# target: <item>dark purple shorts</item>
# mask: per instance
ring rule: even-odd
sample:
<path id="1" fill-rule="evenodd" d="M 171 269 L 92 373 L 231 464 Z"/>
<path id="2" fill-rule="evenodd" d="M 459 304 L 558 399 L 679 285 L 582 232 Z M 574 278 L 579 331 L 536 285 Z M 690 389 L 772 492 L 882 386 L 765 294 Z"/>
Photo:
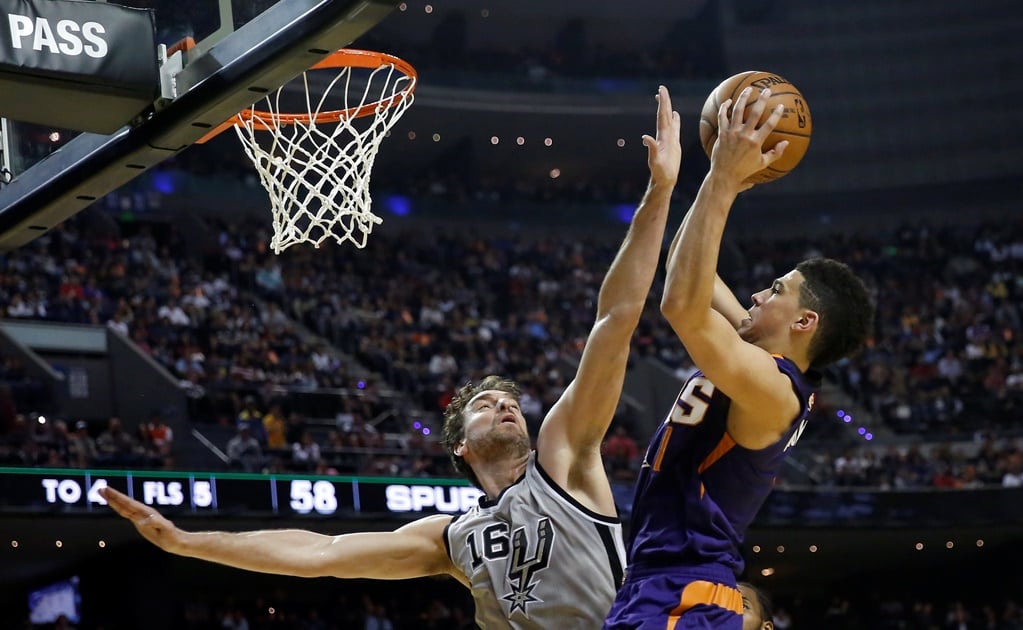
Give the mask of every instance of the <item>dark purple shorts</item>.
<path id="1" fill-rule="evenodd" d="M 743 605 L 741 593 L 732 586 L 708 581 L 692 576 L 664 574 L 655 574 L 647 576 L 627 579 L 620 589 L 603 626 L 603 630 L 741 630 Z"/>

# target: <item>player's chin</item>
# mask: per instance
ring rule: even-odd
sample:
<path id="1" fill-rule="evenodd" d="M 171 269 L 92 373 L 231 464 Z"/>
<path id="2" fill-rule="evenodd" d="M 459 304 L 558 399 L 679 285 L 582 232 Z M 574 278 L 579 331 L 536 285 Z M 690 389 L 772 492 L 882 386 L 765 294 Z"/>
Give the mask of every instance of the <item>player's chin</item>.
<path id="1" fill-rule="evenodd" d="M 509 424 L 506 430 L 507 440 L 514 442 L 524 442 L 528 443 L 529 439 L 528 430 L 524 425 L 514 424 L 515 425 Z"/>
<path id="2" fill-rule="evenodd" d="M 531 447 L 530 438 L 526 432 L 520 430 L 513 432 L 509 432 L 503 437 L 504 444 L 513 451 L 517 453 L 526 453 Z"/>

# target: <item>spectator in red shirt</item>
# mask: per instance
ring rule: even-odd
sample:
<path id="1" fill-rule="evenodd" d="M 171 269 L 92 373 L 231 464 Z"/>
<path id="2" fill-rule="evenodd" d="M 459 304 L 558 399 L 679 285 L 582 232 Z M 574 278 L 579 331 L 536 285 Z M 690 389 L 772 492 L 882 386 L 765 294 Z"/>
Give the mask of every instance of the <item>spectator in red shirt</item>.
<path id="1" fill-rule="evenodd" d="M 613 434 L 604 442 L 602 453 L 611 477 L 618 479 L 632 479 L 635 475 L 635 464 L 638 458 L 639 450 L 636 442 L 627 432 L 624 426 L 619 425 L 614 428 Z"/>

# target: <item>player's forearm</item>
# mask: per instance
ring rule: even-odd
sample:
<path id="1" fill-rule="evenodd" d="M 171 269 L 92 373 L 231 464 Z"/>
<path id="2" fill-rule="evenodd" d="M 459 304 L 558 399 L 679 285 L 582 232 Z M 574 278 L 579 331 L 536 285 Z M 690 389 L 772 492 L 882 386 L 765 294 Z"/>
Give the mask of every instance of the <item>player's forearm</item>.
<path id="1" fill-rule="evenodd" d="M 327 571 L 328 562 L 323 562 L 330 550 L 334 537 L 301 530 L 264 530 L 249 532 L 226 532 L 210 531 L 181 533 L 180 544 L 166 550 L 183 556 L 192 557 L 241 569 L 259 572 L 304 577 L 314 577 L 335 574 L 334 567 Z"/>
<path id="2" fill-rule="evenodd" d="M 628 232 L 602 284 L 598 299 L 598 319 L 614 311 L 621 311 L 637 321 L 642 311 L 659 262 L 662 242 L 674 186 L 672 182 L 657 182 L 652 180 L 634 216 Z"/>
<path id="3" fill-rule="evenodd" d="M 720 251 L 720 244 L 730 209 L 739 189 L 727 179 L 715 177 L 712 171 L 705 179 L 690 211 L 679 230 L 668 261 L 664 292 L 661 303 L 661 311 L 670 321 L 685 326 L 698 326 L 713 307 L 716 286 L 718 281 L 716 269 Z"/>
<path id="4" fill-rule="evenodd" d="M 736 328 L 745 316 L 746 311 L 733 292 L 720 276 L 716 272 L 712 301 L 712 308 L 727 318 Z M 673 257 L 691 212 L 687 212 L 680 227 L 676 232 L 670 245 L 666 259 L 670 263 Z"/>
<path id="5" fill-rule="evenodd" d="M 295 529 L 231 533 L 225 532 L 183 532 L 176 548 L 166 550 L 183 555 L 251 571 L 301 577 L 323 577 L 385 579 L 406 579 L 438 574 L 445 571 L 447 557 L 439 541 L 439 533 L 449 517 L 430 517 L 408 525 L 395 532 L 362 532 L 331 536 Z M 414 533 L 428 530 L 427 536 Z"/>

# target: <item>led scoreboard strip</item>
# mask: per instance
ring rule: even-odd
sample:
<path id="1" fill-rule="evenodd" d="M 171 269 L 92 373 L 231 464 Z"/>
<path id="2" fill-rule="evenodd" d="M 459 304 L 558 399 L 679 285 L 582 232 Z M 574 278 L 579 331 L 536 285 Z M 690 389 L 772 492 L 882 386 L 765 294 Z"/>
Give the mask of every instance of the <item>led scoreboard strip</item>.
<path id="1" fill-rule="evenodd" d="M 458 514 L 477 503 L 482 492 L 460 480 L 276 474 L 58 469 L 0 467 L 0 512 L 56 512 L 84 513 L 108 510 L 97 489 L 107 486 L 114 487 L 142 502 L 172 514 L 251 516 L 354 516 Z"/>

